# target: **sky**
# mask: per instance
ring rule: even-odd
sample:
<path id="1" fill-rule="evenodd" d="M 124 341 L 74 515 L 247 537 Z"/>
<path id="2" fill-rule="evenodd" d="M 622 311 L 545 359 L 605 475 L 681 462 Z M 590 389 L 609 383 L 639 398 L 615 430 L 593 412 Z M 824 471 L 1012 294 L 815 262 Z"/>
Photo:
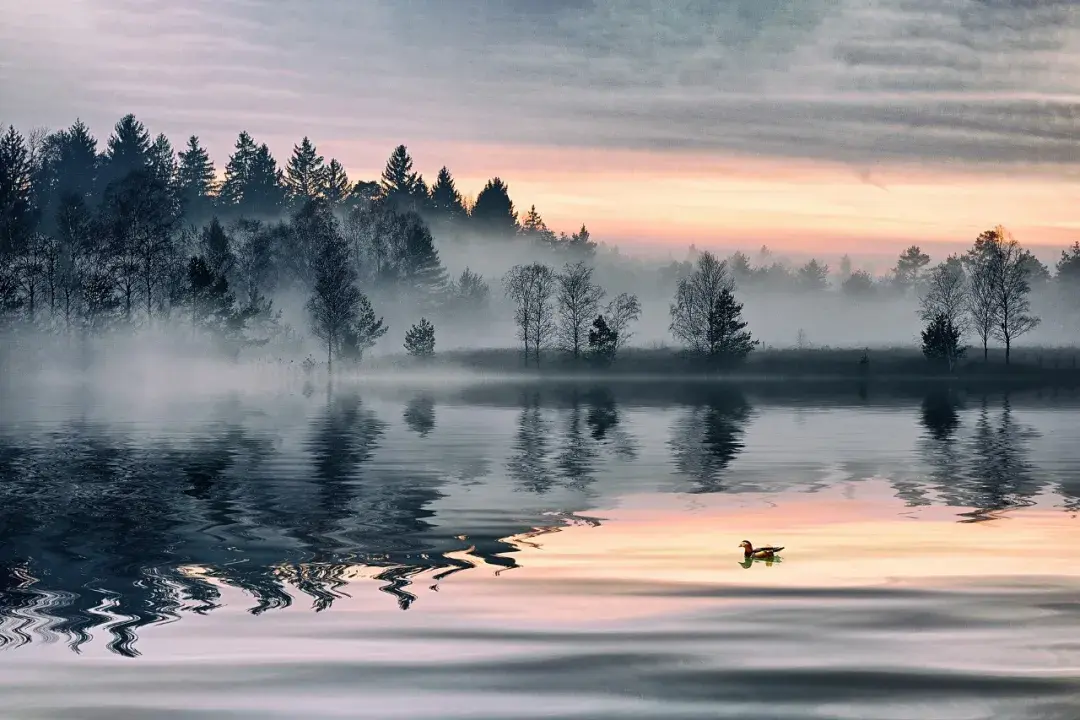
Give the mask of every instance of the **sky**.
<path id="1" fill-rule="evenodd" d="M 687 246 L 754 249 L 761 245 L 792 254 L 892 254 L 915 242 L 937 256 L 967 246 L 980 231 L 1001 223 L 1047 260 L 1080 237 L 1080 4 L 1068 0 L 368 0 L 0 0 L 0 121 L 25 129 L 65 127 L 80 116 L 103 141 L 118 118 L 129 111 L 178 146 L 197 133 L 221 170 L 240 129 L 269 144 L 281 163 L 305 134 L 326 158 L 339 158 L 353 179 L 376 179 L 393 146 L 404 142 L 429 181 L 445 163 L 466 193 L 475 194 L 492 175 L 504 178 L 520 211 L 534 204 L 553 229 L 571 231 L 586 222 L 595 238 L 624 247 L 684 251 Z"/>

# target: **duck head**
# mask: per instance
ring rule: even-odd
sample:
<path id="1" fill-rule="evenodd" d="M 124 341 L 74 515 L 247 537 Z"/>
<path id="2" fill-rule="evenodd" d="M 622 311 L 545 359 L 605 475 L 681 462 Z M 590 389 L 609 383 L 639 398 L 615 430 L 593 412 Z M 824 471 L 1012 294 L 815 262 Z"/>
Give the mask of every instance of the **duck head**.
<path id="1" fill-rule="evenodd" d="M 740 543 L 739 547 L 743 549 L 747 553 L 752 552 L 753 548 L 751 542 L 744 540 Z"/>

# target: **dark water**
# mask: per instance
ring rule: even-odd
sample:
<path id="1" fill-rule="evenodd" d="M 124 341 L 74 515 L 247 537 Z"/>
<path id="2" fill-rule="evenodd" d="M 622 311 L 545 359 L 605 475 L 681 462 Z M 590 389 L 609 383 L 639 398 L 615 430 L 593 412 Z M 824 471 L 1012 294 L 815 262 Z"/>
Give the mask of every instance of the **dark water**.
<path id="1" fill-rule="evenodd" d="M 333 718 L 1078 718 L 1080 707 L 1080 398 L 1051 392 L 985 396 L 941 388 L 919 391 L 780 386 L 741 391 L 718 384 L 531 385 L 491 383 L 427 389 L 380 385 L 223 394 L 163 391 L 152 398 L 80 389 L 7 391 L 0 407 L 0 712 L 4 718 Z M 741 563 L 739 541 L 786 545 L 780 562 Z"/>

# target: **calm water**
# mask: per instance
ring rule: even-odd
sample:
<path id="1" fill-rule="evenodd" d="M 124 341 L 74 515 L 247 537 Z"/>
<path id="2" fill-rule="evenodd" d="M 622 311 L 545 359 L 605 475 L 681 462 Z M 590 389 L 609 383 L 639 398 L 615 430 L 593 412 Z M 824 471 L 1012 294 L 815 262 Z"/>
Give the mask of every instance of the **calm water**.
<path id="1" fill-rule="evenodd" d="M 0 401 L 0 686 L 4 718 L 882 718 L 1080 718 L 1080 398 L 1051 392 L 1003 395 L 782 385 L 745 392 L 714 384 L 532 385 L 489 383 L 423 388 L 387 385 L 221 393 L 9 389 Z M 785 544 L 780 562 L 743 563 L 737 544 Z"/>

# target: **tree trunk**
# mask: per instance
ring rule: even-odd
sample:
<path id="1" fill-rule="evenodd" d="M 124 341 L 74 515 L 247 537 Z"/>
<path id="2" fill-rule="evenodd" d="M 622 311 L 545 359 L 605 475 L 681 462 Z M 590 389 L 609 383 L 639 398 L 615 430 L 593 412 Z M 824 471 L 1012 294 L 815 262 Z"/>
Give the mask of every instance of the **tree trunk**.
<path id="1" fill-rule="evenodd" d="M 987 340 L 984 336 L 983 340 L 984 360 L 985 364 L 988 360 L 988 347 Z"/>
<path id="2" fill-rule="evenodd" d="M 1010 365 L 1010 360 L 1011 340 L 1007 335 L 1005 338 L 1005 361 L 1006 365 Z"/>
<path id="3" fill-rule="evenodd" d="M 332 374 L 332 348 L 333 344 L 332 337 L 328 337 L 328 376 Z"/>

